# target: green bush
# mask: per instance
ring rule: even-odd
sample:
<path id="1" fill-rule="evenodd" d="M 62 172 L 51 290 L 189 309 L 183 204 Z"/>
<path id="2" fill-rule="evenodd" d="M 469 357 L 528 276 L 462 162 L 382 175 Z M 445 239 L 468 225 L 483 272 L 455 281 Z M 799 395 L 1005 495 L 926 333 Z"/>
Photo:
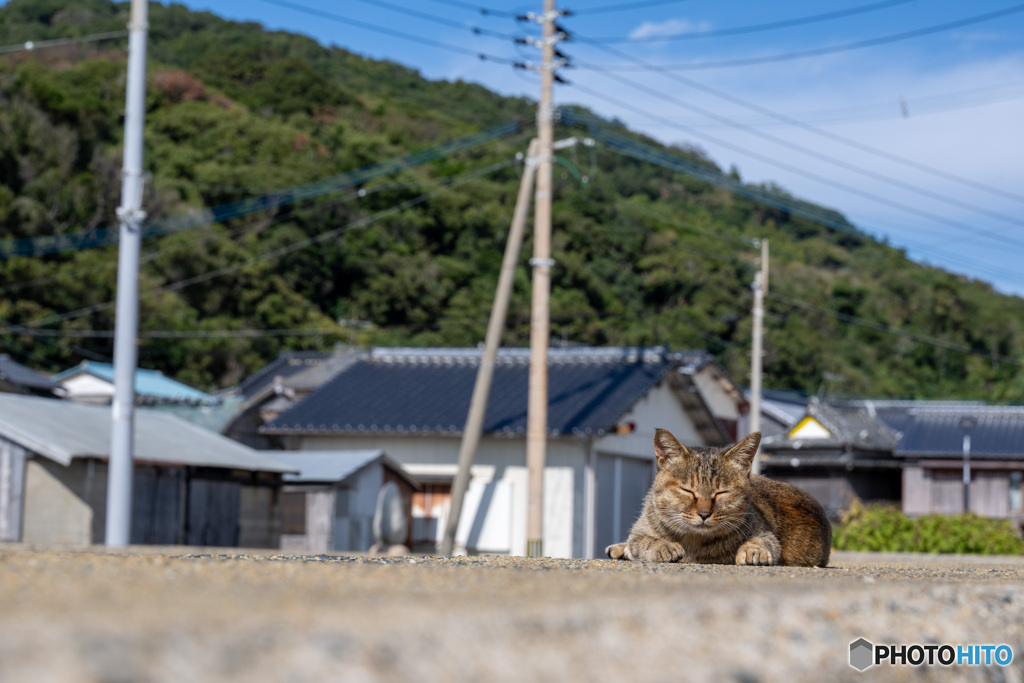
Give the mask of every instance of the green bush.
<path id="1" fill-rule="evenodd" d="M 877 504 L 865 505 L 856 500 L 842 516 L 841 523 L 834 529 L 833 546 L 839 550 L 897 552 L 960 553 L 1015 555 L 1024 554 L 1024 543 L 1011 521 L 985 518 L 972 513 L 951 515 L 931 514 L 911 519 L 895 507 Z"/>

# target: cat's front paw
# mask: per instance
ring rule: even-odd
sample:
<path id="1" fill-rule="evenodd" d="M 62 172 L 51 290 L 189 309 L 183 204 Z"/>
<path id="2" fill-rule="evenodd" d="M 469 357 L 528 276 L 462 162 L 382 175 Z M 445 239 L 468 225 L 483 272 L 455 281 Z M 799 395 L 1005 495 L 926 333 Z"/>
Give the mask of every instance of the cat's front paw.
<path id="1" fill-rule="evenodd" d="M 738 565 L 756 565 L 767 566 L 776 564 L 776 559 L 768 549 L 757 543 L 753 542 L 747 542 L 740 547 L 736 554 L 735 563 Z"/>
<path id="2" fill-rule="evenodd" d="M 685 555 L 685 551 L 681 545 L 677 543 L 666 541 L 656 541 L 642 548 L 632 548 L 626 549 L 631 553 L 634 558 L 642 561 L 659 562 L 675 562 L 683 559 Z"/>
<path id="3" fill-rule="evenodd" d="M 633 560 L 627 543 L 623 542 L 610 545 L 606 547 L 605 552 L 608 557 L 614 560 Z"/>

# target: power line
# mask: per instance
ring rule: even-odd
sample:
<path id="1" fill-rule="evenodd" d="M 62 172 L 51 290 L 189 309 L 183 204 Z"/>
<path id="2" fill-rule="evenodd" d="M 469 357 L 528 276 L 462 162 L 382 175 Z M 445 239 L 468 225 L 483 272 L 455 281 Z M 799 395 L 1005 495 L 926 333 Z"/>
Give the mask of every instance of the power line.
<path id="1" fill-rule="evenodd" d="M 467 26 L 463 23 L 393 4 L 384 0 L 354 0 L 376 7 L 381 7 L 392 11 L 461 30 L 469 31 L 474 34 L 510 40 L 514 40 L 518 37 L 511 34 L 494 31 L 473 26 Z"/>
<path id="2" fill-rule="evenodd" d="M 143 237 L 172 233 L 212 223 L 222 222 L 257 212 L 275 209 L 308 199 L 331 193 L 434 161 L 520 132 L 521 123 L 514 119 L 502 124 L 352 171 L 296 186 L 283 191 L 237 201 L 210 208 L 158 219 L 146 223 Z M 87 249 L 114 244 L 118 239 L 118 228 L 100 228 L 96 230 L 28 238 L 0 239 L 0 259 L 16 256 L 34 256 Z"/>
<path id="3" fill-rule="evenodd" d="M 1024 202 L 1024 195 L 1013 193 L 917 162 L 832 132 L 816 127 L 792 117 L 730 94 L 681 75 L 670 72 L 659 66 L 650 64 L 612 47 L 600 46 L 601 49 L 614 55 L 628 60 L 644 68 L 661 74 L 675 81 L 760 114 L 848 146 L 938 177 L 1020 202 Z M 681 104 L 686 108 L 719 121 L 730 127 L 742 126 L 745 130 L 750 127 L 740 125 L 727 118 L 689 104 Z"/>
<path id="4" fill-rule="evenodd" d="M 296 11 L 390 36 L 457 53 L 476 57 L 482 60 L 495 62 L 501 64 L 513 65 L 515 60 L 497 56 L 430 39 L 362 21 L 353 19 L 329 12 L 308 7 L 283 0 L 258 0 L 265 3 L 291 9 Z"/>
<path id="5" fill-rule="evenodd" d="M 68 38 L 34 41 L 26 41 L 22 43 L 4 46 L 0 46 L 0 54 L 5 53 L 11 53 L 21 51 L 29 51 L 82 43 L 103 41 L 126 37 L 129 33 L 123 30 L 102 33 L 73 38 Z"/>
<path id="6" fill-rule="evenodd" d="M 968 354 L 982 356 L 1000 362 L 1024 368 L 1024 362 L 1017 359 L 975 349 L 959 344 L 929 336 L 898 329 L 883 323 L 879 323 L 786 297 L 769 293 L 768 297 L 777 301 L 806 310 L 813 310 L 848 323 L 871 329 L 937 347 Z"/>
<path id="7" fill-rule="evenodd" d="M 187 287 L 216 278 L 252 265 L 279 258 L 304 248 L 351 231 L 367 227 L 383 219 L 408 208 L 425 202 L 436 196 L 453 189 L 472 180 L 499 171 L 518 162 L 511 160 L 497 163 L 479 170 L 462 174 L 444 186 L 410 199 L 361 219 L 356 220 L 341 227 L 283 246 L 247 260 L 142 292 L 140 296 L 149 297 L 163 292 L 178 291 Z M 35 327 L 57 323 L 113 308 L 116 302 L 106 302 L 60 314 L 56 314 L 33 320 L 19 325 L 0 328 L 0 333 L 20 334 L 28 326 Z"/>
<path id="8" fill-rule="evenodd" d="M 686 131 L 695 136 L 704 138 L 724 147 L 818 182 L 873 201 L 917 215 L 938 223 L 950 226 L 974 235 L 981 235 L 1024 249 L 1024 241 L 1014 239 L 989 230 L 979 230 L 957 221 L 835 181 L 792 165 L 728 142 L 717 137 L 678 125 L 639 107 L 582 86 L 573 82 L 574 87 L 592 96 L 606 101 L 620 107 L 639 113 L 647 117 Z M 604 75 L 628 86 L 645 92 L 661 99 L 695 110 L 706 111 L 665 94 L 611 73 L 605 73 Z M 715 113 L 707 113 L 706 115 L 718 117 Z M 818 156 L 816 152 L 808 151 L 807 153 Z M 838 162 L 841 166 L 846 162 Z"/>
<path id="9" fill-rule="evenodd" d="M 1021 82 L 998 84 L 905 100 L 912 113 L 906 114 L 899 110 L 898 101 L 893 101 L 810 111 L 797 114 L 780 114 L 774 123 L 752 118 L 742 123 L 754 127 L 824 124 L 841 124 L 857 122 L 879 121 L 922 116 L 943 112 L 973 108 L 1020 98 L 1024 95 Z M 1019 201 L 1024 201 L 1024 197 L 950 174 L 952 179 L 972 186 Z M 923 170 L 940 176 L 946 172 L 892 154 L 894 160 L 912 166 L 916 164 Z M 708 128 L 729 127 L 728 123 L 679 122 L 691 126 Z M 683 83 L 688 80 L 670 72 L 663 75 Z M 890 154 L 876 148 L 869 148 L 882 155 Z M 795 119 L 794 124 L 783 119 L 787 117 Z"/>
<path id="10" fill-rule="evenodd" d="M 1024 3 L 1000 10 L 915 30 L 845 44 L 766 56 L 736 59 L 699 62 L 659 66 L 665 70 L 699 70 L 737 67 L 793 60 L 879 46 L 933 34 L 1000 18 L 1024 11 Z M 579 68 L 596 70 L 627 71 L 646 70 L 646 67 L 576 63 Z"/>
<path id="11" fill-rule="evenodd" d="M 678 4 L 689 0 L 641 0 L 636 2 L 620 3 L 582 9 L 574 12 L 574 14 L 584 15 L 589 14 L 609 13 L 623 11 L 628 11 L 672 4 Z"/>
<path id="12" fill-rule="evenodd" d="M 765 205 L 774 207 L 808 219 L 828 228 L 862 237 L 867 236 L 843 219 L 839 214 L 793 198 L 749 187 L 723 174 L 716 169 L 701 165 L 601 127 L 604 123 L 591 117 L 563 109 L 562 120 L 568 125 L 581 124 L 590 126 L 590 135 L 606 143 L 611 151 L 655 164 L 699 179 Z M 1020 273 L 1004 277 L 1021 280 Z M 940 254 L 945 253 L 932 248 L 932 252 Z"/>
<path id="13" fill-rule="evenodd" d="M 884 0 L 884 1 L 837 11 L 830 12 L 793 19 L 723 29 L 687 32 L 663 35 L 654 35 L 635 38 L 627 37 L 613 37 L 579 38 L 580 43 L 633 43 L 674 41 L 721 37 L 746 34 L 780 29 L 822 22 L 875 11 L 898 5 L 916 2 L 916 0 Z"/>
<path id="14" fill-rule="evenodd" d="M 73 267 L 68 270 L 41 276 L 28 280 L 10 283 L 0 286 L 0 294 L 12 291 L 16 291 L 90 273 L 114 268 L 117 264 L 116 253 L 112 253 L 113 260 L 88 267 Z M 376 193 L 417 188 L 426 183 L 394 183 L 364 187 L 349 195 L 317 204 L 315 208 L 318 209 L 359 200 Z M 141 259 L 142 263 L 150 262 L 161 256 L 187 250 L 195 249 L 198 245 L 191 242 L 168 246 L 162 246 L 143 254 Z M 276 215 L 265 220 L 267 226 L 294 219 L 289 215 Z M 252 224 L 235 228 L 228 234 L 233 238 L 252 229 Z M 204 243 L 209 241 L 213 236 L 208 235 L 202 238 Z M 212 224 L 199 227 L 208 227 Z M 242 190 L 247 188 L 236 188 Z"/>
<path id="15" fill-rule="evenodd" d="M 516 17 L 518 13 L 505 10 L 501 10 L 477 5 L 456 0 L 430 0 L 433 2 L 445 5 L 478 12 L 485 16 L 512 17 Z"/>

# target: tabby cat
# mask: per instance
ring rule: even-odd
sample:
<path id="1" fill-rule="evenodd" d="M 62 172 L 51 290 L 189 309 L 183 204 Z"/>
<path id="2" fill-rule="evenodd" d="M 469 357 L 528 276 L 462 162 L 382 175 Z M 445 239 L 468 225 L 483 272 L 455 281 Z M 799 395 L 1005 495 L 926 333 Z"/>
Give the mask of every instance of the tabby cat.
<path id="1" fill-rule="evenodd" d="M 794 486 L 751 473 L 751 465 L 761 439 L 760 433 L 754 432 L 732 448 L 700 447 L 686 448 L 668 431 L 659 428 L 653 437 L 658 473 L 645 499 L 642 514 L 632 528 L 627 542 L 610 545 L 605 551 L 610 558 L 660 562 L 683 562 L 750 565 L 827 566 L 829 560 L 832 530 L 824 509 L 812 496 Z"/>

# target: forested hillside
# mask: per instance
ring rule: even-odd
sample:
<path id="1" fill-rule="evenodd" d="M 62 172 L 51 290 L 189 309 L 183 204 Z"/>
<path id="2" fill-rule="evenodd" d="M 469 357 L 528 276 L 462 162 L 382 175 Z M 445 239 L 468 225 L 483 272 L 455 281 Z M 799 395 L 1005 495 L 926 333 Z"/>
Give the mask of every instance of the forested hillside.
<path id="1" fill-rule="evenodd" d="M 144 204 L 152 226 L 143 246 L 140 363 L 207 390 L 232 385 L 284 349 L 329 348 L 337 343 L 472 346 L 482 340 L 521 171 L 515 159 L 532 135 L 533 103 L 460 82 L 429 82 L 407 67 L 368 59 L 297 36 L 152 2 L 145 162 L 149 173 Z M 766 386 L 905 397 L 1024 400 L 1022 299 L 997 294 L 990 286 L 908 261 L 903 252 L 860 232 L 831 212 L 830 227 L 695 178 L 623 155 L 601 143 L 562 152 L 555 186 L 552 336 L 568 343 L 661 345 L 710 349 L 741 383 L 747 380 L 755 238 L 769 238 L 772 252 L 771 293 L 766 321 Z M 109 237 L 119 199 L 126 39 L 0 54 L 0 340 L 0 350 L 40 370 L 57 370 L 87 358 L 111 358 L 116 250 Z M 121 30 L 127 22 L 128 4 L 93 0 L 14 0 L 0 9 L 0 45 Z M 505 338 L 507 345 L 528 344 L 529 274 L 524 254 Z M 433 146 L 515 119 L 518 125 L 456 153 Z M 310 191 L 252 205 L 238 202 L 302 185 Z M 728 178 L 696 149 L 668 151 Z M 387 172 L 364 169 L 424 149 L 431 154 L 407 156 Z M 750 187 L 757 194 L 793 199 L 776 187 Z M 56 234 L 69 240 L 44 254 Z M 562 125 L 559 138 L 584 131 Z M 205 207 L 214 221 L 193 218 Z M 650 146 L 655 142 L 618 130 Z"/>

